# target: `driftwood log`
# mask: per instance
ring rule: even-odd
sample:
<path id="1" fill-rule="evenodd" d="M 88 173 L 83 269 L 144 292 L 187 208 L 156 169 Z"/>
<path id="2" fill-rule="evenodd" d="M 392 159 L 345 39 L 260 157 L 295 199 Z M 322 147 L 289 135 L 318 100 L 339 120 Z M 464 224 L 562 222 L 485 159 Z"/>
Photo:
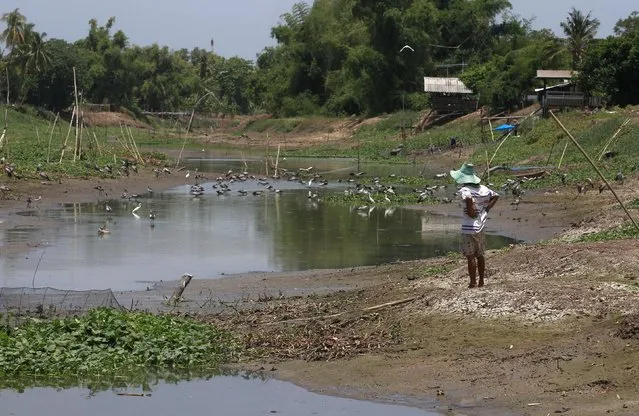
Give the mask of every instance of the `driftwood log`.
<path id="1" fill-rule="evenodd" d="M 190 282 L 193 277 L 191 274 L 186 273 L 181 276 L 179 285 L 177 286 L 168 302 L 169 305 L 176 306 L 182 299 L 182 295 L 184 291 Z"/>

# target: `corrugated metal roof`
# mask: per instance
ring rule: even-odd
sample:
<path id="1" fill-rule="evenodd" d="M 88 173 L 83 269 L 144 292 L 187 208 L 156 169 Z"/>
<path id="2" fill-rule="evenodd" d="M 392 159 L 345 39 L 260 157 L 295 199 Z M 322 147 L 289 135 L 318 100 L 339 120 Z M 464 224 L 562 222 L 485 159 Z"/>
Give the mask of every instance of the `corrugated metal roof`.
<path id="1" fill-rule="evenodd" d="M 569 79 L 573 78 L 573 76 L 577 75 L 577 71 L 567 70 L 537 70 L 537 78 L 544 79 Z"/>
<path id="2" fill-rule="evenodd" d="M 473 92 L 465 86 L 461 80 L 457 78 L 435 77 L 424 77 L 424 92 L 446 93 L 467 94 L 472 94 Z"/>

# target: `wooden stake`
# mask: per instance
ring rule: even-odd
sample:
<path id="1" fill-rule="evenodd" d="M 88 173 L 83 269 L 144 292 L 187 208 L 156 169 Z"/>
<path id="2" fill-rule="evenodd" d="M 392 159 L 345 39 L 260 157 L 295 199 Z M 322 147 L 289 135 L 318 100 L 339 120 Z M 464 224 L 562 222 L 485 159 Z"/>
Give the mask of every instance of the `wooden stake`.
<path id="1" fill-rule="evenodd" d="M 488 152 L 486 148 L 485 151 L 485 156 L 487 165 L 486 169 L 487 179 L 488 182 L 490 179 L 490 162 L 488 159 Z"/>
<path id="2" fill-rule="evenodd" d="M 631 120 L 629 117 L 619 128 L 608 141 L 605 145 L 601 151 L 599 156 L 598 159 L 599 161 L 603 157 L 606 152 L 607 149 L 612 143 L 622 130 Z"/>
<path id="3" fill-rule="evenodd" d="M 190 274 L 186 273 L 181 276 L 180 284 L 179 284 L 174 291 L 174 292 L 168 302 L 168 304 L 172 306 L 176 306 L 182 299 L 182 295 L 184 291 L 190 282 L 193 276 Z"/>
<path id="4" fill-rule="evenodd" d="M 6 136 L 7 131 L 8 127 L 8 110 L 10 102 L 10 97 L 9 78 L 8 67 L 4 69 L 6 69 L 6 85 L 7 87 L 6 102 L 4 118 L 4 128 L 2 134 L 0 137 L 0 148 L 2 150 L 5 139 L 6 139 L 8 143 L 8 136 Z"/>
<path id="5" fill-rule="evenodd" d="M 97 146 L 98 152 L 101 158 L 103 156 L 102 153 L 99 143 L 98 139 L 94 131 L 93 130 L 92 134 Z"/>
<path id="6" fill-rule="evenodd" d="M 57 113 L 55 118 L 54 121 L 53 126 L 51 130 L 50 135 L 48 146 L 47 157 L 47 163 L 50 163 L 50 154 L 52 139 L 53 133 L 55 129 L 56 124 L 59 116 L 59 113 Z"/>
<path id="7" fill-rule="evenodd" d="M 275 170 L 274 175 L 276 179 L 278 176 L 278 166 L 279 162 L 280 150 L 281 144 L 278 144 L 278 148 L 276 160 L 275 166 Z"/>
<path id="8" fill-rule="evenodd" d="M 512 133 L 512 129 L 506 136 L 504 139 L 502 139 L 500 143 L 494 153 L 489 162 L 491 165 L 494 158 L 500 149 L 501 147 L 511 135 Z M 491 130 L 492 132 L 492 129 Z"/>
<path id="9" fill-rule="evenodd" d="M 583 154 L 591 165 L 595 170 L 602 180 L 610 190 L 628 217 L 639 233 L 639 224 L 637 224 L 623 203 L 614 190 L 610 185 L 603 174 L 595 164 L 594 162 L 583 148 L 578 142 L 555 115 L 553 111 L 549 111 L 550 114 L 562 129 L 568 136 L 571 140 Z"/>
<path id="10" fill-rule="evenodd" d="M 559 161 L 557 168 L 558 169 L 560 169 L 563 161 L 564 156 L 566 152 L 569 141 L 567 141 L 562 152 L 562 154 Z"/>
<path id="11" fill-rule="evenodd" d="M 266 136 L 267 136 L 265 152 L 265 174 L 268 178 L 269 173 L 268 164 L 268 159 L 269 141 L 269 135 L 267 131 Z"/>
<path id="12" fill-rule="evenodd" d="M 77 88 L 76 72 L 76 68 L 74 66 L 73 69 L 74 88 L 75 100 L 76 124 L 75 141 L 74 154 L 73 161 L 75 162 L 80 153 L 79 149 L 80 145 L 79 138 L 79 104 Z"/>
<path id="13" fill-rule="evenodd" d="M 70 135 L 71 129 L 73 125 L 74 117 L 76 117 L 76 108 L 74 108 L 70 122 L 68 131 L 65 140 L 63 144 L 61 155 L 59 162 L 60 163 L 62 163 L 65 151 L 67 147 L 68 139 Z"/>

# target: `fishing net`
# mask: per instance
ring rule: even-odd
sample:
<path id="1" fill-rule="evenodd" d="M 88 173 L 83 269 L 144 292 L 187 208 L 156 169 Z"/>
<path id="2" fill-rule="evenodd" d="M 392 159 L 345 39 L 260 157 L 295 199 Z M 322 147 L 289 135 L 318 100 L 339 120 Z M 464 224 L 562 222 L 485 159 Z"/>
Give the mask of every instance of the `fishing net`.
<path id="1" fill-rule="evenodd" d="M 0 287 L 0 313 L 3 323 L 13 324 L 30 317 L 39 318 L 50 318 L 80 315 L 85 313 L 94 308 L 103 307 L 121 309 L 121 306 L 110 289 L 102 290 L 91 290 L 79 291 L 48 288 L 10 288 Z"/>

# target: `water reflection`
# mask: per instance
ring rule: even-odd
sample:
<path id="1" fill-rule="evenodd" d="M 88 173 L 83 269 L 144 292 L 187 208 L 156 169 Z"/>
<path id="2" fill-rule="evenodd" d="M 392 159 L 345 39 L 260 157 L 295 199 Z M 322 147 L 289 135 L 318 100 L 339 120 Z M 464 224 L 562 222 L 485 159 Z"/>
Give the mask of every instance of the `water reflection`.
<path id="1" fill-rule="evenodd" d="M 48 388 L 37 388 L 26 390 L 23 394 L 12 391 L 0 391 L 0 398 L 3 414 L 22 416 L 40 414 L 44 408 L 47 413 L 58 415 L 83 415 L 110 416 L 116 414 L 146 416 L 172 416 L 181 414 L 192 415 L 200 414 L 247 415 L 269 414 L 333 416 L 350 415 L 384 416 L 391 414 L 399 416 L 436 416 L 436 414 L 413 408 L 325 396 L 309 392 L 292 384 L 274 380 L 264 380 L 225 376 L 204 380 L 198 380 L 173 384 L 161 383 L 153 387 L 152 393 L 143 389 L 124 389 L 96 393 L 78 388 L 59 390 Z"/>
<path id="2" fill-rule="evenodd" d="M 205 193 L 202 198 L 192 198 L 186 184 L 166 192 L 142 195 L 142 206 L 135 216 L 132 211 L 137 205 L 137 201 L 122 199 L 108 201 L 113 211 L 107 214 L 103 204 L 71 204 L 39 214 L 60 222 L 61 226 L 47 233 L 46 253 L 36 252 L 28 256 L 16 255 L 0 259 L 0 286 L 30 286 L 35 279 L 35 285 L 77 290 L 110 288 L 120 290 L 144 288 L 154 281 L 173 280 L 185 272 L 204 278 L 250 271 L 286 271 L 319 268 L 340 268 L 430 257 L 459 250 L 458 219 L 444 216 L 435 217 L 418 210 L 378 207 L 364 211 L 309 200 L 306 187 L 298 182 L 281 180 L 273 183 L 281 190 L 281 194 L 265 190 L 265 186 L 253 181 L 231 185 L 232 190 L 222 196 L 216 195 L 212 182 L 204 183 Z M 344 186 L 332 182 L 328 187 L 317 188 L 321 198 L 332 192 L 343 192 Z M 488 246 L 496 249 L 511 241 L 497 236 L 488 236 Z M 96 230 L 105 223 L 112 233 L 100 237 Z M 151 209 L 157 216 L 152 223 L 147 216 Z M 339 165 L 326 165 L 326 169 L 339 170 Z M 260 196 L 251 195 L 255 190 L 264 191 Z M 241 188 L 249 192 L 244 196 L 237 192 Z M 228 167 L 238 169 L 236 161 Z M 18 236 L 4 235 L 12 240 Z"/>

